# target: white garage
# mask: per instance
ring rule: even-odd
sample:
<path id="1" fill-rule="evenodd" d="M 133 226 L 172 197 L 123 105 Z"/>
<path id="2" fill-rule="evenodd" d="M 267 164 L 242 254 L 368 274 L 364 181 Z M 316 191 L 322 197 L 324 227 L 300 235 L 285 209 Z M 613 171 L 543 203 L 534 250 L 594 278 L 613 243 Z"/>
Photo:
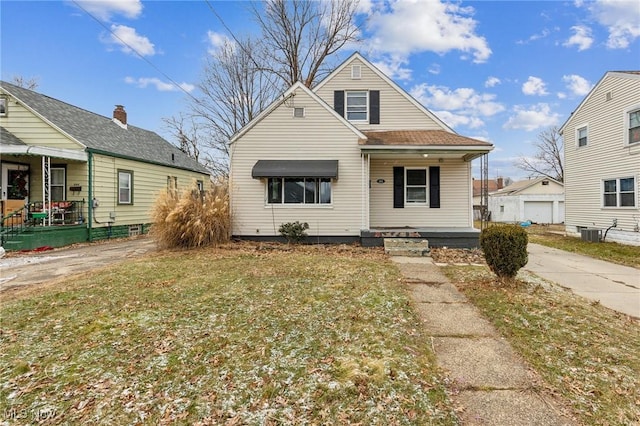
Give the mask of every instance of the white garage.
<path id="1" fill-rule="evenodd" d="M 549 178 L 538 178 L 514 183 L 498 191 L 489 194 L 488 205 L 492 221 L 499 222 L 515 223 L 529 220 L 534 223 L 547 224 L 558 224 L 564 222 L 564 187 L 562 183 Z"/>
<path id="2" fill-rule="evenodd" d="M 548 224 L 553 223 L 553 201 L 524 201 L 524 220 L 528 220 L 534 223 L 539 223 Z"/>

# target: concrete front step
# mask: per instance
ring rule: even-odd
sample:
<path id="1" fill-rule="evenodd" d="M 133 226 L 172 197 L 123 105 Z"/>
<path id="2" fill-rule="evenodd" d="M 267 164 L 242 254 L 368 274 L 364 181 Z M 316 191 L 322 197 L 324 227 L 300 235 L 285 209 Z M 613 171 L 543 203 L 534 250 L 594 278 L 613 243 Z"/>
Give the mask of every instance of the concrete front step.
<path id="1" fill-rule="evenodd" d="M 385 253 L 394 256 L 409 256 L 414 257 L 429 256 L 430 250 L 428 240 L 415 238 L 385 238 L 384 243 Z"/>

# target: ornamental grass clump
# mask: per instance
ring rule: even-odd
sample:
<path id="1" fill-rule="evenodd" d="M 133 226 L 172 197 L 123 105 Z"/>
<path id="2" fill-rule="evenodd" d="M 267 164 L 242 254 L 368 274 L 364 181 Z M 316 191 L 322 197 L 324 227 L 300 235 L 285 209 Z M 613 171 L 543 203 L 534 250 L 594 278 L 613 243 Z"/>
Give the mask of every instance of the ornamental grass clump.
<path id="1" fill-rule="evenodd" d="M 226 184 L 211 185 L 208 190 L 200 191 L 195 183 L 178 194 L 178 190 L 166 189 L 159 194 L 152 209 L 152 216 L 153 224 L 149 233 L 156 241 L 161 248 L 193 248 L 220 244 L 229 241 L 231 229 L 228 189 Z"/>
<path id="2" fill-rule="evenodd" d="M 528 238 L 527 232 L 521 226 L 508 224 L 502 225 L 491 226 L 483 230 L 480 235 L 480 245 L 484 253 L 485 259 L 487 264 L 493 273 L 497 275 L 501 280 L 513 280 L 521 268 L 527 264 L 528 260 L 527 250 Z"/>

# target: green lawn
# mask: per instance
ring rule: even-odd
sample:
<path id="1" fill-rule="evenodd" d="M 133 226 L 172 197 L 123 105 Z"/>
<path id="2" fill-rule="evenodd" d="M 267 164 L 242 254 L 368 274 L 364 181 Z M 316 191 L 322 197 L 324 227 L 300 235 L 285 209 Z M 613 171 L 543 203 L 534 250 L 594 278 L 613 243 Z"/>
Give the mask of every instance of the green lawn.
<path id="1" fill-rule="evenodd" d="M 23 423 L 41 420 L 51 424 L 288 424 L 452 424 L 456 422 L 426 338 L 400 282 L 398 270 L 378 251 L 341 247 L 306 247 L 289 250 L 262 250 L 244 244 L 221 249 L 161 253 L 73 279 L 52 288 L 37 289 L 10 297 L 2 295 L 0 344 L 0 409 L 5 419 Z"/>
<path id="2" fill-rule="evenodd" d="M 640 322 L 552 286 L 551 288 L 538 278 L 533 277 L 507 288 L 500 286 L 486 267 L 465 267 L 449 266 L 444 270 L 452 280 L 510 342 L 513 346 L 544 379 L 551 392 L 561 395 L 571 406 L 574 412 L 585 425 L 631 425 L 640 423 Z"/>

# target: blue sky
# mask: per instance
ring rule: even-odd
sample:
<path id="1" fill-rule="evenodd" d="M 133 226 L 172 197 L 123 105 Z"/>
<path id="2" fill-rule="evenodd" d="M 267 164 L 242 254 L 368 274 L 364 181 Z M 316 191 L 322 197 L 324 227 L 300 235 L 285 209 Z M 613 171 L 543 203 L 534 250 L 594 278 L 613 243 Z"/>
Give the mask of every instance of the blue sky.
<path id="1" fill-rule="evenodd" d="M 513 166 L 515 158 L 534 155 L 532 144 L 540 132 L 552 124 L 561 125 L 589 91 L 608 70 L 640 70 L 640 2 L 623 0 L 589 1 L 479 1 L 469 2 L 361 0 L 362 43 L 332 59 L 337 64 L 354 50 L 358 50 L 460 134 L 492 142 L 496 148 L 490 156 L 490 177 L 505 176 L 518 180 L 527 175 Z M 200 80 L 206 55 L 227 32 L 212 11 L 211 6 L 237 35 L 255 32 L 247 2 L 223 1 L 49 1 L 4 1 L 0 2 L 0 67 L 2 80 L 10 81 L 16 76 L 38 79 L 37 91 L 94 112 L 110 117 L 115 104 L 125 105 L 130 124 L 157 132 L 170 139 L 161 119 L 186 111 L 187 93 L 197 96 L 196 84 Z M 142 58 L 127 47 L 134 47 Z"/>

